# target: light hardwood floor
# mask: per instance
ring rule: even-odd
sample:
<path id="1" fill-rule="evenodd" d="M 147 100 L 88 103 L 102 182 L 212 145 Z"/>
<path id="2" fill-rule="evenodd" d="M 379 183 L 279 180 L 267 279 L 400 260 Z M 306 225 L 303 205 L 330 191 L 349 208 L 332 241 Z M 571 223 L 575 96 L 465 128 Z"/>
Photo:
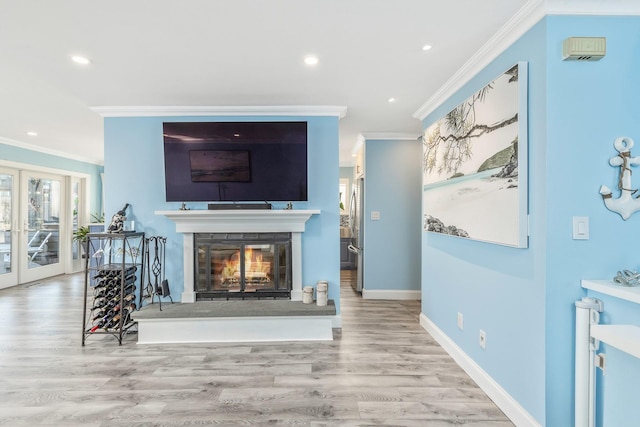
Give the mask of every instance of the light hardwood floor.
<path id="1" fill-rule="evenodd" d="M 334 330 L 335 341 L 325 342 L 165 345 L 136 345 L 135 335 L 127 336 L 121 346 L 110 336 L 93 336 L 81 347 L 83 276 L 77 273 L 0 291 L 0 426 L 113 426 L 260 425 L 333 426 L 446 426 L 455 425 L 503 427 L 513 425 L 492 402 L 418 324 L 420 302 L 376 301 L 362 299 L 344 282 L 341 292 L 343 330 Z"/>

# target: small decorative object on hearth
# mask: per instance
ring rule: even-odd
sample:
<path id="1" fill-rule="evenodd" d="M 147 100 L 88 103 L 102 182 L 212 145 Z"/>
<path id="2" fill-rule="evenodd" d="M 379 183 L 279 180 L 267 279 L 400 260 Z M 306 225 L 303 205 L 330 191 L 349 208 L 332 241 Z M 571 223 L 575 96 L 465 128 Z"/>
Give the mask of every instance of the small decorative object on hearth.
<path id="1" fill-rule="evenodd" d="M 318 281 L 316 287 L 316 302 L 317 306 L 326 306 L 328 301 L 328 282 L 326 281 Z"/>
<path id="2" fill-rule="evenodd" d="M 123 230 L 124 221 L 126 220 L 126 209 L 130 206 L 127 202 L 124 207 L 113 215 L 110 223 L 107 230 L 108 233 L 121 233 Z"/>
<path id="3" fill-rule="evenodd" d="M 313 287 L 311 286 L 305 286 L 303 289 L 302 302 L 305 304 L 309 304 L 313 303 Z"/>

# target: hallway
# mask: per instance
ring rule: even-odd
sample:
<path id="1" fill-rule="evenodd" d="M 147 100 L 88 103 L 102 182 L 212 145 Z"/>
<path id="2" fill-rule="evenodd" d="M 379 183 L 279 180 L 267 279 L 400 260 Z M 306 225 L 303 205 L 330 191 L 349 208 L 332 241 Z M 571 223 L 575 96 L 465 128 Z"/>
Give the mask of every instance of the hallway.
<path id="1" fill-rule="evenodd" d="M 513 426 L 503 414 L 418 324 L 420 301 L 362 300 L 346 282 L 341 287 L 342 331 L 334 330 L 334 342 L 320 342 L 166 345 L 136 345 L 135 335 L 126 337 L 121 347 L 114 338 L 105 335 L 90 337 L 85 347 L 81 347 L 83 274 L 57 277 L 0 291 L 0 425 L 110 426 L 261 425 L 344 426 L 444 426 L 457 425 L 499 427 Z"/>

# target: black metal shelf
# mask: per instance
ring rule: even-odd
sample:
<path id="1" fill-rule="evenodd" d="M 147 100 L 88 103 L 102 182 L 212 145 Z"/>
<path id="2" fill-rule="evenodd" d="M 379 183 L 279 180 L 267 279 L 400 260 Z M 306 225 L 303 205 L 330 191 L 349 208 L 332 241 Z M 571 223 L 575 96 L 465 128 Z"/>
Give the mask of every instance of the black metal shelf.
<path id="1" fill-rule="evenodd" d="M 85 278 L 82 343 L 83 347 L 88 337 L 95 335 L 112 335 L 121 346 L 124 335 L 137 332 L 137 324 L 131 317 L 132 311 L 137 309 L 135 303 L 138 299 L 136 292 L 140 292 L 144 279 L 144 265 L 143 258 L 145 246 L 145 232 L 127 232 L 123 233 L 88 233 L 83 246 L 85 253 Z M 97 315 L 99 309 L 111 309 L 105 316 Z M 96 295 L 99 289 L 109 290 L 106 296 Z"/>

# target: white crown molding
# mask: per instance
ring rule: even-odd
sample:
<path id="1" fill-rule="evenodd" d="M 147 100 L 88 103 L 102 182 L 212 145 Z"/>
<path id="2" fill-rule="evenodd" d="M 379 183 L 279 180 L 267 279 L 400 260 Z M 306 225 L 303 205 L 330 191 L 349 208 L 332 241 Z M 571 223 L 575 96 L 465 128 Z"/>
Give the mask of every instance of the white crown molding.
<path id="1" fill-rule="evenodd" d="M 431 113 L 459 90 L 537 23 L 547 15 L 640 15 L 640 2 L 636 0 L 611 0 L 604 2 L 600 0 L 530 0 L 492 37 L 430 98 L 414 113 L 413 117 L 422 120 Z"/>
<path id="2" fill-rule="evenodd" d="M 356 142 L 351 151 L 353 156 L 355 156 L 360 148 L 366 140 L 418 140 L 421 136 L 421 134 L 405 133 L 379 132 L 365 132 L 359 134 Z"/>
<path id="3" fill-rule="evenodd" d="M 545 16 L 545 0 L 530 0 L 493 36 L 430 98 L 414 113 L 413 117 L 422 120 L 458 91 L 468 82 Z"/>
<path id="4" fill-rule="evenodd" d="M 366 132 L 359 135 L 364 139 L 362 140 L 417 140 L 421 136 L 420 134 L 406 133 L 379 132 Z"/>
<path id="5" fill-rule="evenodd" d="M 96 165 L 103 166 L 104 164 L 102 160 L 98 158 L 88 158 L 76 155 L 77 154 L 70 153 L 52 149 L 38 145 L 28 143 L 3 137 L 0 137 L 0 144 L 10 145 L 19 148 L 64 158 L 79 161 Z"/>
<path id="6" fill-rule="evenodd" d="M 547 0 L 547 14 L 552 15 L 583 15 L 628 16 L 640 15 L 640 2 L 637 0 L 610 0 L 606 1 L 598 0 Z"/>
<path id="7" fill-rule="evenodd" d="M 347 106 L 97 106 L 90 109 L 104 117 L 140 117 L 163 116 L 250 116 L 254 115 L 259 116 L 336 116 L 343 119 L 346 115 Z"/>
<path id="8" fill-rule="evenodd" d="M 339 163 L 339 167 L 354 167 L 355 165 L 355 161 L 351 160 L 347 160 L 349 161 L 340 161 Z"/>

